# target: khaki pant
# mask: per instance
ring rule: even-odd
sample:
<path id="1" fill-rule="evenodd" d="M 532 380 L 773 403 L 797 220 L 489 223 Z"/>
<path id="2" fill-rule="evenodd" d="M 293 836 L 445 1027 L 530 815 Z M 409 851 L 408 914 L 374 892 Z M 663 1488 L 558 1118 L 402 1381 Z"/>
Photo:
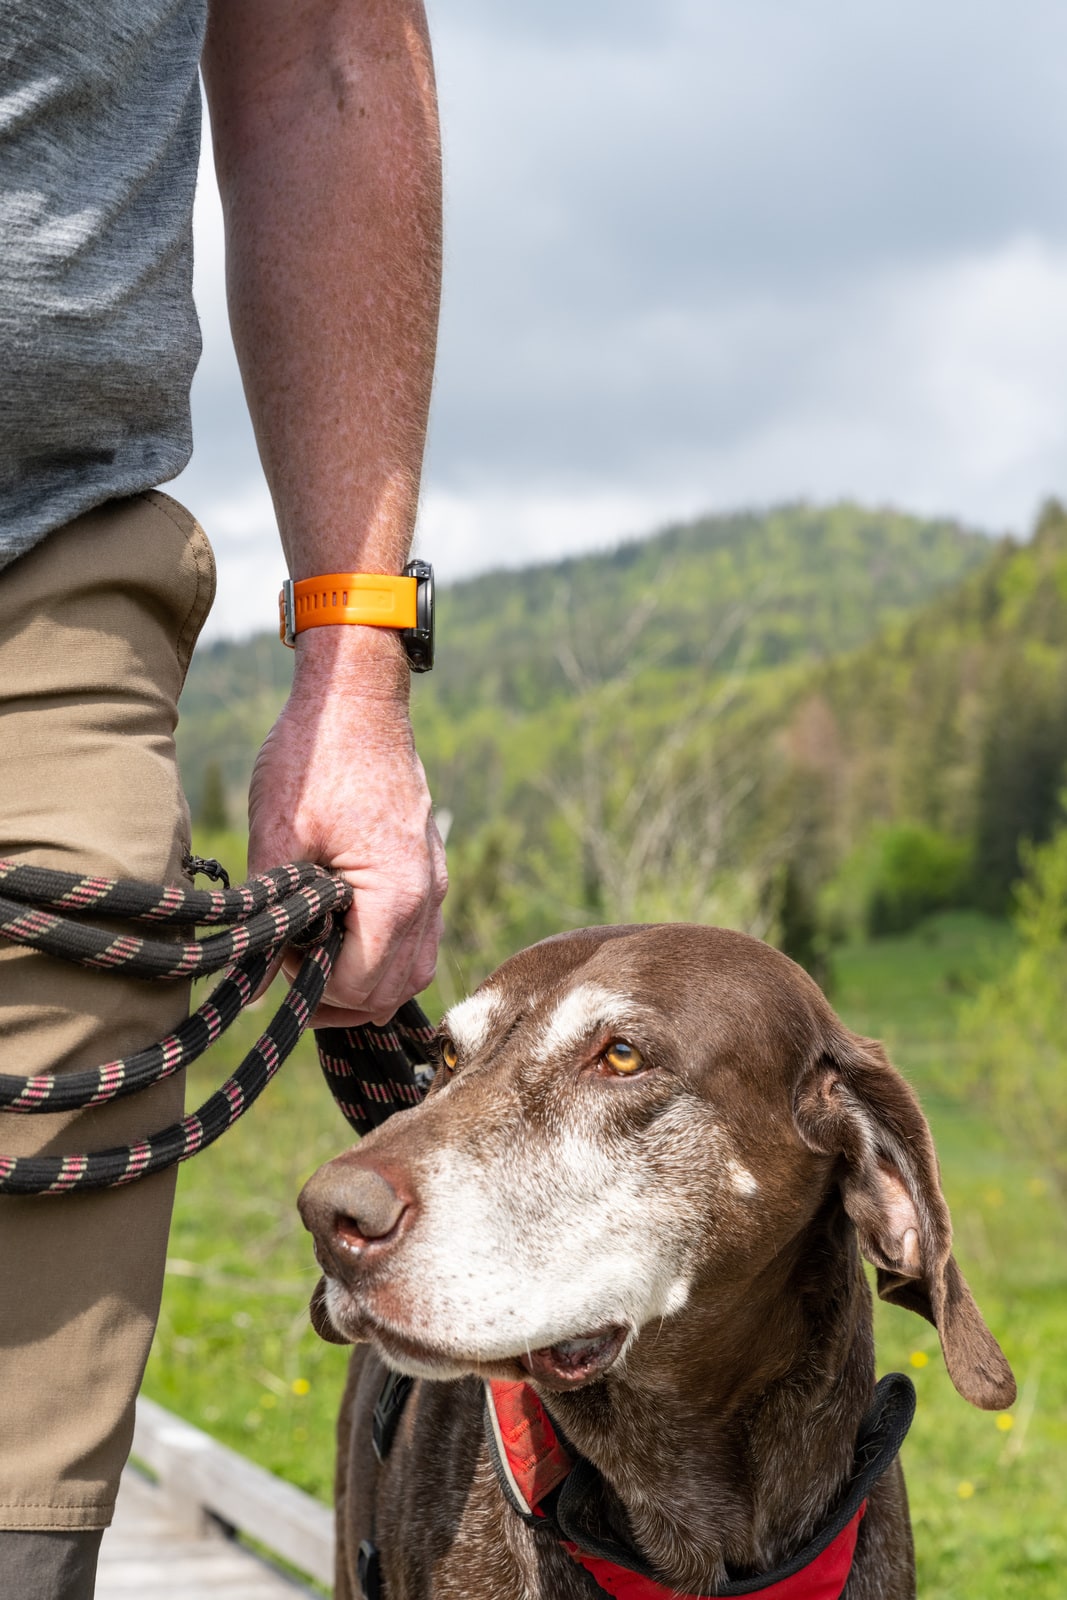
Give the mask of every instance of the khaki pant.
<path id="1" fill-rule="evenodd" d="M 189 831 L 173 743 L 178 693 L 214 592 L 214 564 L 204 533 L 186 511 L 163 494 L 152 493 L 112 502 L 51 535 L 0 574 L 0 854 L 68 870 L 181 884 Z M 174 1170 L 118 1190 L 60 1197 L 0 1197 L 0 1529 L 100 1529 L 108 1524 L 132 1434 L 133 1408 L 158 1312 L 175 1177 Z M 0 942 L 0 1071 L 23 1074 L 84 1069 L 138 1049 L 172 1029 L 187 1011 L 188 986 L 96 973 Z M 136 1096 L 83 1113 L 28 1117 L 0 1112 L 0 1151 L 17 1154 L 63 1153 L 122 1145 L 164 1126 L 182 1115 L 183 1085 L 178 1077 Z"/>

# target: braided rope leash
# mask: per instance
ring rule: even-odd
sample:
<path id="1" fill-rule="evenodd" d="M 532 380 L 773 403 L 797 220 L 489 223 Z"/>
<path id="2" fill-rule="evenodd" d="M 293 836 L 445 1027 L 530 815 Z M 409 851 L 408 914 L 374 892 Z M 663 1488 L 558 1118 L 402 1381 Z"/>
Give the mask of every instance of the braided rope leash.
<path id="1" fill-rule="evenodd" d="M 206 1000 L 172 1034 L 130 1056 L 88 1071 L 28 1076 L 0 1073 L 0 1109 L 23 1115 L 95 1107 L 162 1081 L 203 1055 L 251 1001 L 277 953 L 293 943 L 306 948 L 302 966 L 274 1017 L 230 1078 L 193 1113 L 132 1145 L 75 1155 L 0 1158 L 0 1194 L 55 1194 L 120 1186 L 186 1160 L 216 1141 L 254 1102 L 290 1054 L 321 999 L 343 939 L 343 917 L 352 899 L 351 886 L 318 866 L 297 863 L 276 868 L 234 889 L 187 889 L 53 871 L 0 859 L 0 938 L 92 968 L 159 980 L 200 977 L 228 969 Z M 317 1030 L 320 1066 L 343 1115 L 360 1134 L 381 1123 L 396 1109 L 417 1103 L 424 1091 L 431 1025 L 416 1003 L 408 1001 L 387 1026 Z M 227 930 L 186 941 L 115 932 L 81 920 L 88 915 L 172 928 L 214 927 Z M 226 879 L 218 864 L 193 861 L 195 868 Z"/>

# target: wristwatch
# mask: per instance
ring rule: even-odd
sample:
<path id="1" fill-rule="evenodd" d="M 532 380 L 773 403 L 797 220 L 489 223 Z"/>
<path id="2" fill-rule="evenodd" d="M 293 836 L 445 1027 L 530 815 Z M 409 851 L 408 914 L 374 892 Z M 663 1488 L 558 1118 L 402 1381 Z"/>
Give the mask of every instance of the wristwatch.
<path id="1" fill-rule="evenodd" d="M 288 647 L 295 648 L 296 635 L 310 628 L 329 625 L 365 625 L 397 629 L 412 672 L 426 672 L 433 668 L 435 644 L 435 593 L 433 567 L 428 563 L 416 559 L 406 565 L 403 576 L 353 573 L 329 574 L 294 581 L 285 579 L 279 597 L 279 636 Z"/>

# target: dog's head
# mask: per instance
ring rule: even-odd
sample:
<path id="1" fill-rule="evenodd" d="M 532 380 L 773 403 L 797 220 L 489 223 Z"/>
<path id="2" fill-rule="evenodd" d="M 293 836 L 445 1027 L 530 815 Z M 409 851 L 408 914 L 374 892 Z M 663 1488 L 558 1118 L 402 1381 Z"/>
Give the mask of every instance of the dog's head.
<path id="1" fill-rule="evenodd" d="M 730 1318 L 791 1259 L 814 1219 L 844 1210 L 877 1274 L 880 1294 L 934 1321 L 955 1386 L 974 1404 L 999 1409 L 1014 1397 L 1012 1376 L 952 1257 L 950 1226 L 930 1134 L 914 1096 L 877 1045 L 845 1030 L 811 980 L 781 953 L 736 932 L 684 925 L 590 929 L 547 940 L 508 961 L 442 1020 L 439 1070 L 425 1103 L 396 1117 L 312 1176 L 299 1201 L 325 1275 L 311 1307 L 318 1331 L 341 1342 L 371 1338 L 392 1365 L 422 1376 L 532 1377 L 550 1389 L 576 1388 L 622 1363 L 642 1328 L 671 1326 L 698 1304 L 704 1316 Z"/>

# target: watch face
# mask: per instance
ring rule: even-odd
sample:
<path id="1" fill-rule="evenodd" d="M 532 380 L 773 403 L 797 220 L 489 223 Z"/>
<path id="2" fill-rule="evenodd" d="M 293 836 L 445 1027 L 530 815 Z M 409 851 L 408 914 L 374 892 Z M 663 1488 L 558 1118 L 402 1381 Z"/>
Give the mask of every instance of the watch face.
<path id="1" fill-rule="evenodd" d="M 411 670 L 416 673 L 430 671 L 434 665 L 435 642 L 435 593 L 433 567 L 428 563 L 414 559 L 404 568 L 405 575 L 416 578 L 416 624 L 414 628 L 402 630 L 401 637 Z"/>

